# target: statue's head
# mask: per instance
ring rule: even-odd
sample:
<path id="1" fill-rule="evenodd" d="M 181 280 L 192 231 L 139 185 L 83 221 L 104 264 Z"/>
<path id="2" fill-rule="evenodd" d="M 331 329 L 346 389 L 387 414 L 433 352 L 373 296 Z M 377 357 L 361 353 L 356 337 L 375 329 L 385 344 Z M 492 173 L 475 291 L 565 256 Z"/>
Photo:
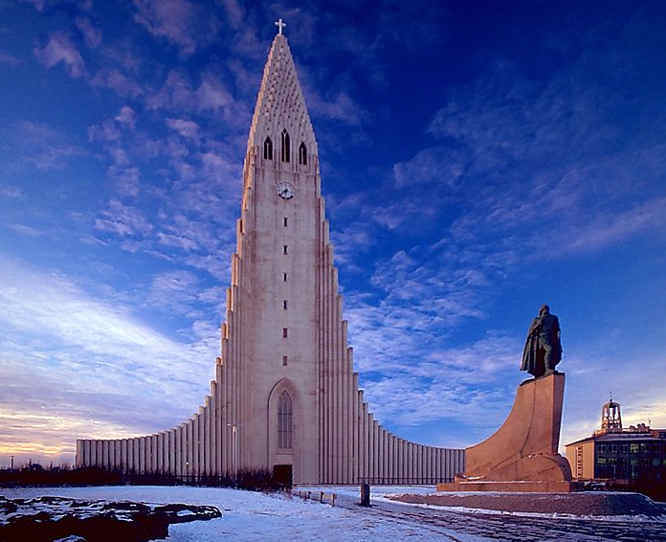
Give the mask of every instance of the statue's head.
<path id="1" fill-rule="evenodd" d="M 550 309 L 549 310 L 549 306 L 547 304 L 543 304 L 545 305 L 542 305 L 539 311 L 539 315 L 541 315 L 548 314 Z"/>

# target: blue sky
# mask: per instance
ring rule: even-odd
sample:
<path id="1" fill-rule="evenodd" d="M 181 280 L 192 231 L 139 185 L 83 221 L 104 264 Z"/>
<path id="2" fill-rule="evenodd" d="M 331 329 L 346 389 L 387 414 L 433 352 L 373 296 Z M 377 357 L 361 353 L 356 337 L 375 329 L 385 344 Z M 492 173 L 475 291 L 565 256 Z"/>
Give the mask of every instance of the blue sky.
<path id="1" fill-rule="evenodd" d="M 562 442 L 582 438 L 598 426 L 601 405 L 611 391 L 623 407 L 624 422 L 666 427 L 665 337 L 666 269 L 666 18 L 662 3 L 501 4 L 388 2 L 305 4 L 177 0 L 90 1 L 0 0 L 0 275 L 0 459 L 71 460 L 75 437 L 120 437 L 159 431 L 190 417 L 206 393 L 213 374 L 240 201 L 242 164 L 252 112 L 276 18 L 282 16 L 319 144 L 322 179 L 356 366 L 374 414 L 400 436 L 435 445 L 467 446 L 489 436 L 508 414 L 517 384 L 528 375 L 518 371 L 527 326 L 544 301 L 561 320 L 567 383 Z"/>

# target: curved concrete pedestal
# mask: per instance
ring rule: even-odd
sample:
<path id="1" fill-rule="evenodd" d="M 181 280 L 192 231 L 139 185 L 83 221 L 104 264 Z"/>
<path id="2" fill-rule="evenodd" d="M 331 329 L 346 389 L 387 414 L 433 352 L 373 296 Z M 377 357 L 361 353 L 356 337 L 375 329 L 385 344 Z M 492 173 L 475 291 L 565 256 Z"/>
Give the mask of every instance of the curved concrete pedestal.
<path id="1" fill-rule="evenodd" d="M 571 491 L 573 487 L 569 462 L 558 453 L 565 376 L 560 373 L 525 381 L 518 388 L 512 409 L 508 417 L 498 431 L 486 440 L 465 450 L 466 473 L 457 477 L 454 483 L 437 485 L 439 491 L 453 490 L 460 491 Z"/>

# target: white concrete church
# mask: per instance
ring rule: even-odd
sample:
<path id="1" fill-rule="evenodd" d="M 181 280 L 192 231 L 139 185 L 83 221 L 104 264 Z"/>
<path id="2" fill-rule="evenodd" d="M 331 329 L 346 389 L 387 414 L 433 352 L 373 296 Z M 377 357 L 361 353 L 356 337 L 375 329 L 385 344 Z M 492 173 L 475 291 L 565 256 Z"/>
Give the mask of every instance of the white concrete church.
<path id="1" fill-rule="evenodd" d="M 221 356 L 217 358 L 210 394 L 192 417 L 176 427 L 152 435 L 116 440 L 77 440 L 76 464 L 185 477 L 234 473 L 244 468 L 265 468 L 296 483 L 357 483 L 362 479 L 372 479 L 374 483 L 420 481 L 432 483 L 452 478 L 455 473 L 464 472 L 464 450 L 438 448 L 410 442 L 390 433 L 375 420 L 358 385 L 358 374 L 353 371 L 352 349 L 347 345 L 347 322 L 342 319 L 342 303 L 321 190 L 317 144 L 281 20 L 266 63 L 250 130 L 244 165 L 241 216 L 237 223 L 237 247 L 232 259 L 231 287 L 227 290 L 226 319 L 221 331 Z"/>

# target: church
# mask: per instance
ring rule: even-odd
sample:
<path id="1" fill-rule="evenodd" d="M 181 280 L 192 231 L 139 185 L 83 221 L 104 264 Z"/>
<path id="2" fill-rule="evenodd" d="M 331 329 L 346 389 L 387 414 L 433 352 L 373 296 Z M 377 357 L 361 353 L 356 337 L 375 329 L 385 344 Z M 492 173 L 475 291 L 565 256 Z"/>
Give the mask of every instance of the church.
<path id="1" fill-rule="evenodd" d="M 236 225 L 237 245 L 231 261 L 231 283 L 226 296 L 226 320 L 221 329 L 221 347 L 209 393 L 193 416 L 176 427 L 150 435 L 112 440 L 77 440 L 76 465 L 185 477 L 234 474 L 241 469 L 266 469 L 297 484 L 355 484 L 364 479 L 377 483 L 433 483 L 447 481 L 465 470 L 465 450 L 434 447 L 408 441 L 384 429 L 372 415 L 353 367 L 353 352 L 347 341 L 347 321 L 343 320 L 342 302 L 321 189 L 317 144 L 281 19 L 267 59 L 250 129 L 244 164 L 241 212 Z"/>

